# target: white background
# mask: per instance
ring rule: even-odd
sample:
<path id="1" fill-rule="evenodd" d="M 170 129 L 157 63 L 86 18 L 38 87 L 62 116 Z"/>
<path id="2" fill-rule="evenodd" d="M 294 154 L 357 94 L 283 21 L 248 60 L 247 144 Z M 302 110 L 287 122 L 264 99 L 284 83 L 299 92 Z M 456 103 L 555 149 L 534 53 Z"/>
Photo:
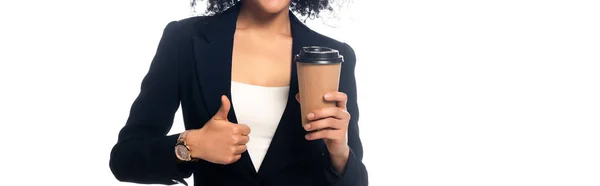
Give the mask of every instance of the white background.
<path id="1" fill-rule="evenodd" d="M 365 152 L 364 162 L 369 170 L 370 186 L 434 186 L 449 185 L 472 186 L 599 186 L 600 180 L 600 14 L 598 1 L 564 0 L 442 1 L 354 0 L 349 9 L 341 11 L 342 18 L 330 27 L 315 21 L 309 25 L 317 31 L 353 45 L 358 58 L 357 73 L 361 114 L 360 126 Z M 147 71 L 164 27 L 168 22 L 191 16 L 187 0 L 164 0 L 138 1 L 126 0 L 74 1 L 13 0 L 0 2 L 0 113 L 1 143 L 0 164 L 2 185 L 133 185 L 116 181 L 108 168 L 109 152 L 128 116 L 129 107 L 139 92 L 140 82 Z M 183 131 L 181 116 L 177 115 L 172 133 Z"/>

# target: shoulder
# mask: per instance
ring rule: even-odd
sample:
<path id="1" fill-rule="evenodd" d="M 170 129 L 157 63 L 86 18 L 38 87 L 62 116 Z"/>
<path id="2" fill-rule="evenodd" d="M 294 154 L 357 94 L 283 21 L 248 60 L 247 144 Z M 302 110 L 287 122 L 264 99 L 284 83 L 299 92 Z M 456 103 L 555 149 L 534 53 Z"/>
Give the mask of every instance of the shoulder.
<path id="1" fill-rule="evenodd" d="M 166 24 L 164 28 L 164 33 L 165 35 L 174 36 L 182 36 L 191 35 L 195 32 L 193 31 L 199 29 L 201 26 L 205 24 L 205 20 L 209 19 L 209 16 L 194 16 L 196 17 L 191 17 L 179 20 L 174 20 Z"/>

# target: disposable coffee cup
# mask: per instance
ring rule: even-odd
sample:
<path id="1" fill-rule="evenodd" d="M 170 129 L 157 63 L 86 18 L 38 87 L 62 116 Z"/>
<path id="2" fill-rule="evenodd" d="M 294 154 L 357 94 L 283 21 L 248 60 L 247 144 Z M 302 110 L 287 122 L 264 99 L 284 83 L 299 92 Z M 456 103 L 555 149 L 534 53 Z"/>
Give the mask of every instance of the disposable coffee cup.
<path id="1" fill-rule="evenodd" d="M 303 47 L 299 54 L 295 55 L 295 60 L 297 67 L 300 100 L 302 119 L 302 125 L 304 126 L 308 122 L 307 115 L 315 110 L 328 107 L 336 107 L 336 102 L 325 101 L 324 94 L 338 91 L 341 67 L 344 60 L 342 55 L 340 55 L 338 50 L 330 48 L 318 46 L 309 46 L 307 47 Z"/>

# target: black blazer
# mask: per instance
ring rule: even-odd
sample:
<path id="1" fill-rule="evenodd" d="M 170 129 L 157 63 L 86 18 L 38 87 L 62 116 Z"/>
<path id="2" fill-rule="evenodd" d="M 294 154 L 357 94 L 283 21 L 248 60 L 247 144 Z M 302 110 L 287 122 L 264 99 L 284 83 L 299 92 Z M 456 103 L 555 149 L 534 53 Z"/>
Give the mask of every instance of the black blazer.
<path id="1" fill-rule="evenodd" d="M 187 185 L 183 179 L 189 177 L 194 173 L 195 186 L 327 186 L 331 185 L 350 186 L 368 186 L 368 178 L 366 168 L 362 162 L 363 148 L 359 137 L 357 95 L 354 73 L 355 63 L 355 54 L 350 46 L 319 34 L 311 30 L 290 13 L 294 54 L 304 46 L 317 45 L 338 49 L 345 58 L 341 72 L 339 91 L 348 94 L 347 108 L 351 116 L 348 132 L 349 145 L 352 149 L 344 172 L 339 174 L 332 168 L 327 149 L 322 140 L 309 141 L 304 138 L 306 132 L 301 126 L 300 106 L 294 97 L 298 90 L 296 66 L 292 65 L 292 74 L 287 105 L 259 172 L 256 172 L 248 153 L 244 152 L 240 160 L 230 165 L 219 165 L 204 161 L 189 163 L 178 162 L 174 152 L 174 148 L 178 135 L 167 136 L 180 103 L 186 129 L 197 129 L 202 127 L 217 111 L 220 106 L 220 95 L 226 95 L 231 98 L 230 88 L 231 76 L 231 59 L 236 21 L 240 8 L 239 4 L 215 16 L 194 17 L 172 22 L 166 26 L 149 70 L 141 85 L 141 92 L 133 104 L 126 124 L 119 133 L 118 141 L 111 151 L 110 168 L 116 178 L 121 181 L 148 184 L 175 184 L 179 182 Z M 231 107 L 228 119 L 236 124 L 235 108 Z"/>

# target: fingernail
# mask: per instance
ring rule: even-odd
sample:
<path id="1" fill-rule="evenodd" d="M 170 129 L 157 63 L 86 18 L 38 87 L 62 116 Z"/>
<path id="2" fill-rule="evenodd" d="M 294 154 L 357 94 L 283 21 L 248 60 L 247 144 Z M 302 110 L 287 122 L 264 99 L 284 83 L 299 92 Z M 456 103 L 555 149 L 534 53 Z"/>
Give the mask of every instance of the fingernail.
<path id="1" fill-rule="evenodd" d="M 312 119 L 314 117 L 314 113 L 309 113 L 307 116 L 308 119 Z"/>
<path id="2" fill-rule="evenodd" d="M 328 99 L 332 97 L 332 95 L 328 93 L 323 96 L 327 99 Z"/>
<path id="3" fill-rule="evenodd" d="M 306 124 L 304 127 L 305 131 L 306 130 L 310 129 L 311 125 L 310 124 Z"/>
<path id="4" fill-rule="evenodd" d="M 310 135 L 308 134 L 304 136 L 306 137 L 304 138 L 309 139 L 310 137 Z"/>

